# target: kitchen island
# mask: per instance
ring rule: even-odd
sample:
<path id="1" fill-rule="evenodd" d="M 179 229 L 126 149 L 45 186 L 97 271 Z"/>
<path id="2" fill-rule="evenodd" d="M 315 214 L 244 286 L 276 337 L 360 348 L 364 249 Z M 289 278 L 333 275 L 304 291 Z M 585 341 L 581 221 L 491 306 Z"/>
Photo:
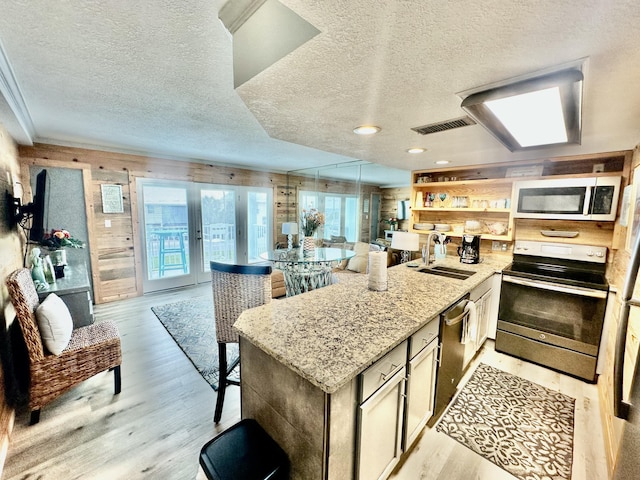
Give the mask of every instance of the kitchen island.
<path id="1" fill-rule="evenodd" d="M 465 281 L 422 273 L 403 264 L 388 269 L 388 291 L 381 292 L 368 290 L 368 275 L 349 275 L 348 280 L 297 296 L 287 298 L 244 312 L 235 325 L 240 334 L 242 393 L 242 416 L 256 419 L 286 451 L 292 463 L 291 479 L 353 479 L 358 461 L 356 434 L 359 397 L 359 375 L 382 357 L 398 348 L 414 333 L 476 287 L 510 263 L 510 256 L 494 255 L 475 265 L 461 265 L 454 257 L 440 261 L 436 264 L 476 271 Z"/>

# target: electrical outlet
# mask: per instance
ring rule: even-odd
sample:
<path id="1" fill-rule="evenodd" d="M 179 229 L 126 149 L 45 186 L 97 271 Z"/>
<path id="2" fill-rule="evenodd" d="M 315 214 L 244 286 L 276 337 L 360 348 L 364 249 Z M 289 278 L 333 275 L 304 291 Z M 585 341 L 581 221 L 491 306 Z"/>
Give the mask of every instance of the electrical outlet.
<path id="1" fill-rule="evenodd" d="M 492 249 L 493 251 L 502 249 L 501 248 L 501 244 L 500 241 L 493 240 L 492 243 Z"/>
<path id="2" fill-rule="evenodd" d="M 594 164 L 593 167 L 592 173 L 599 173 L 604 172 L 605 166 L 602 162 L 601 164 Z"/>

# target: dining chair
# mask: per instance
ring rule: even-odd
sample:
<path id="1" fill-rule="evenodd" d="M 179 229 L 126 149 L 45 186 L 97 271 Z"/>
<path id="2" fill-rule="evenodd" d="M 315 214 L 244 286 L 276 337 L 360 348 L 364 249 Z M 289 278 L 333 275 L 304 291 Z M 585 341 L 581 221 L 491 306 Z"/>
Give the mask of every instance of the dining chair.
<path id="1" fill-rule="evenodd" d="M 235 265 L 210 261 L 214 314 L 216 338 L 218 344 L 219 380 L 214 417 L 214 422 L 218 423 L 221 418 L 226 389 L 228 385 L 240 385 L 239 381 L 230 379 L 229 375 L 238 364 L 240 360 L 239 356 L 228 365 L 227 358 L 227 343 L 239 343 L 239 336 L 233 325 L 243 311 L 269 303 L 272 297 L 271 290 L 271 277 L 272 267 L 259 265 Z"/>
<path id="2" fill-rule="evenodd" d="M 59 300 L 60 304 L 54 306 L 59 310 L 48 309 L 46 326 L 42 321 L 43 308 L 49 297 L 41 304 L 29 269 L 21 268 L 9 274 L 5 281 L 27 349 L 29 368 L 29 394 L 30 424 L 39 423 L 41 408 L 81 382 L 101 372 L 114 370 L 114 393 L 119 394 L 121 390 L 120 366 L 122 361 L 121 344 L 117 326 L 113 321 L 102 321 L 72 330 L 72 320 L 66 306 Z M 50 331 L 55 331 L 59 338 L 62 327 L 53 325 L 59 318 L 63 319 L 67 315 L 70 335 L 65 338 L 65 344 L 52 348 Z"/>

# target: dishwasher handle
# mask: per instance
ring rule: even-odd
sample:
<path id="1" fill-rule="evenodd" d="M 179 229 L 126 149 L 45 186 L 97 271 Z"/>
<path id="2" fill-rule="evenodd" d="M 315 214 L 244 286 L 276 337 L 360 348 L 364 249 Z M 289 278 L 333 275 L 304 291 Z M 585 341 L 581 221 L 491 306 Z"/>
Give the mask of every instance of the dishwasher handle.
<path id="1" fill-rule="evenodd" d="M 452 326 L 457 324 L 463 321 L 464 317 L 469 313 L 466 307 L 470 300 L 463 300 L 454 307 L 447 313 L 444 314 L 444 322 L 446 326 Z M 457 313 L 458 311 L 462 311 L 458 314 Z M 455 315 L 450 317 L 451 314 Z"/>

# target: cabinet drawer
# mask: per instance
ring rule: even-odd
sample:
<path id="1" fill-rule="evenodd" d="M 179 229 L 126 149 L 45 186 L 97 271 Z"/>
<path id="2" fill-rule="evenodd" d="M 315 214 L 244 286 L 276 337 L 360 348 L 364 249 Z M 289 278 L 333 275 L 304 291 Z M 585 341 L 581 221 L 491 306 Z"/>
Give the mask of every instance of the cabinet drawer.
<path id="1" fill-rule="evenodd" d="M 432 319 L 423 327 L 410 337 L 409 355 L 409 359 L 413 358 L 429 344 L 432 340 L 438 336 L 440 324 L 439 316 Z"/>
<path id="2" fill-rule="evenodd" d="M 391 378 L 394 373 L 406 365 L 407 357 L 407 342 L 406 340 L 391 351 L 367 369 L 361 375 L 361 389 L 360 402 L 363 402 L 388 380 Z"/>

